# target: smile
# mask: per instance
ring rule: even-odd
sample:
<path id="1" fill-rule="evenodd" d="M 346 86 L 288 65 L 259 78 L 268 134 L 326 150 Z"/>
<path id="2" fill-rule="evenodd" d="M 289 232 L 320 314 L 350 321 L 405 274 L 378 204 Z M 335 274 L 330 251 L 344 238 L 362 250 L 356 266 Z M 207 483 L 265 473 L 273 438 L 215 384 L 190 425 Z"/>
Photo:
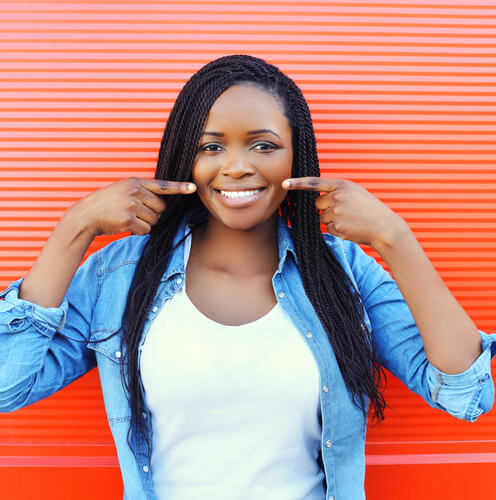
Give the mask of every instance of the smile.
<path id="1" fill-rule="evenodd" d="M 226 190 L 222 189 L 214 190 L 218 199 L 223 206 L 230 208 L 243 208 L 251 206 L 256 203 L 264 196 L 267 191 L 266 187 L 258 188 L 248 188 L 240 190 Z"/>
<path id="2" fill-rule="evenodd" d="M 255 195 L 262 190 L 260 189 L 253 189 L 255 190 L 235 191 L 228 191 L 220 190 L 219 192 L 224 196 L 231 199 L 244 198 Z"/>

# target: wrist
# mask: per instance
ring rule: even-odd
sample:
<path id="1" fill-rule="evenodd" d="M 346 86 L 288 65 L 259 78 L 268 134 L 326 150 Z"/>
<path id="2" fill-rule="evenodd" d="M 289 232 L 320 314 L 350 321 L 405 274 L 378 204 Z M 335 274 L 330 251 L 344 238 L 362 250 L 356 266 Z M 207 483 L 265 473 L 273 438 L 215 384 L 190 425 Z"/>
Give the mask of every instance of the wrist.
<path id="1" fill-rule="evenodd" d="M 98 230 L 95 225 L 93 220 L 89 214 L 85 202 L 84 204 L 82 199 L 81 201 L 71 206 L 64 214 L 58 223 L 57 227 L 70 236 L 71 241 L 82 240 L 90 242 L 98 235 Z"/>
<path id="2" fill-rule="evenodd" d="M 394 217 L 382 231 L 374 237 L 371 245 L 381 257 L 383 254 L 394 250 L 402 245 L 407 240 L 411 238 L 415 238 L 410 228 L 404 219 L 395 213 Z"/>

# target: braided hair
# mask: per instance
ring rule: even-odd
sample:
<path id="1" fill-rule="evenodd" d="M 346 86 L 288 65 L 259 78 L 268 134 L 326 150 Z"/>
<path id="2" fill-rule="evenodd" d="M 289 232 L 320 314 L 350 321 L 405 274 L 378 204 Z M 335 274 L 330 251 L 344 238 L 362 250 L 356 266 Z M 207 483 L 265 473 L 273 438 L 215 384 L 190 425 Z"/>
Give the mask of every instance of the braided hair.
<path id="1" fill-rule="evenodd" d="M 384 418 L 385 401 L 379 389 L 383 376 L 369 329 L 365 326 L 363 305 L 357 290 L 325 242 L 321 231 L 318 211 L 315 206 L 317 193 L 302 191 L 289 191 L 280 208 L 281 217 L 290 225 L 301 277 L 305 291 L 328 336 L 344 380 L 354 402 L 367 417 L 369 399 L 372 414 L 378 422 Z M 292 177 L 320 176 L 315 137 L 309 108 L 298 86 L 277 68 L 261 59 L 246 55 L 230 55 L 215 60 L 202 67 L 185 85 L 179 94 L 168 119 L 161 143 L 155 175 L 156 180 L 192 181 L 192 170 L 200 138 L 210 109 L 218 97 L 232 85 L 246 83 L 255 84 L 270 93 L 281 105 L 291 127 L 293 151 Z M 131 410 L 131 423 L 128 435 L 129 444 L 131 431 L 137 433 L 147 442 L 149 457 L 151 448 L 143 416 L 145 409 L 138 366 L 139 346 L 142 330 L 170 256 L 174 238 L 185 212 L 202 204 L 195 193 L 189 196 L 174 195 L 168 196 L 166 209 L 152 230 L 138 262 L 128 296 L 122 323 L 124 362 L 121 366 L 123 382 L 128 394 Z"/>

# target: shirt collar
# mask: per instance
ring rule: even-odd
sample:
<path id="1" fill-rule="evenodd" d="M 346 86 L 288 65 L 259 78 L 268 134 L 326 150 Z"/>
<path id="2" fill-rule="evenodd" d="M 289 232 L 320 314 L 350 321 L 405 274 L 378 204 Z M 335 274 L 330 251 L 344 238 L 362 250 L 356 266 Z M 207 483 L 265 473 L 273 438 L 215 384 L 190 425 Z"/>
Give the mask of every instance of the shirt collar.
<path id="1" fill-rule="evenodd" d="M 278 270 L 281 270 L 283 265 L 286 260 L 288 253 L 291 253 L 297 265 L 298 262 L 296 252 L 292 238 L 290 232 L 291 230 L 282 218 L 278 215 L 278 228 L 277 226 L 278 238 L 279 264 Z"/>
<path id="2" fill-rule="evenodd" d="M 189 231 L 189 225 L 200 222 L 206 218 L 206 211 L 201 207 L 188 211 L 181 222 L 172 244 L 174 249 L 178 244 L 178 248 L 172 252 L 167 269 L 162 279 L 164 281 L 169 279 L 176 274 L 184 274 L 184 244 L 180 243 L 187 235 Z M 296 263 L 298 263 L 293 241 L 291 237 L 290 229 L 279 215 L 277 221 L 278 250 L 279 254 L 279 261 L 278 272 L 282 269 L 289 253 L 291 253 Z"/>

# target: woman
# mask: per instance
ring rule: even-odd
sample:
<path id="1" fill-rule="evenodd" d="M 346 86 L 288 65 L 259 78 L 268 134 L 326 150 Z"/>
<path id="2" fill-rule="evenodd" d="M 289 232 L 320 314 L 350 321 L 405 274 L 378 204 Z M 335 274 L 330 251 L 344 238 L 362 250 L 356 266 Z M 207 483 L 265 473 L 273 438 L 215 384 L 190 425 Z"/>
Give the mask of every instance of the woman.
<path id="1" fill-rule="evenodd" d="M 438 277 L 404 220 L 354 182 L 321 179 L 310 112 L 298 87 L 276 68 L 253 56 L 225 56 L 206 65 L 187 82 L 177 99 L 166 126 L 154 180 L 128 179 L 94 192 L 70 208 L 62 218 L 27 276 L 8 287 L 1 302 L 0 401 L 3 411 L 11 411 L 46 397 L 98 365 L 107 414 L 117 449 L 127 499 L 239 498 L 312 500 L 364 498 L 364 440 L 368 409 L 380 421 L 386 404 L 380 391 L 381 365 L 388 368 L 431 405 L 471 421 L 490 409 L 494 395 L 489 366 L 494 337 L 480 333 Z M 92 256 L 75 272 L 93 236 L 129 230 L 136 235 L 114 242 Z M 386 262 L 397 283 L 356 244 L 371 245 Z M 320 223 L 326 224 L 327 234 L 322 235 Z"/>

